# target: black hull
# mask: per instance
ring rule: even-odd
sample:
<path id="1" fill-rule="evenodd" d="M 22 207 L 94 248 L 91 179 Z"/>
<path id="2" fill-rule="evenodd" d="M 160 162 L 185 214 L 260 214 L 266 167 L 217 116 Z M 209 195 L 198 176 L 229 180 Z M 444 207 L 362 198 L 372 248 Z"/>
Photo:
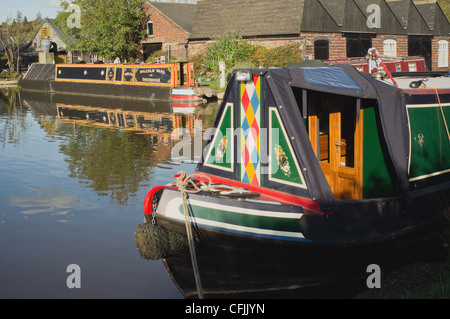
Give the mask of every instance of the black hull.
<path id="1" fill-rule="evenodd" d="M 396 234 L 376 239 L 357 242 L 335 243 L 289 242 L 259 238 L 247 238 L 216 231 L 202 229 L 198 230 L 202 236 L 198 241 L 196 256 L 199 270 L 202 291 L 205 298 L 240 297 L 244 298 L 263 297 L 277 298 L 296 297 L 329 297 L 348 298 L 367 288 L 366 280 L 369 275 L 367 267 L 373 264 L 380 266 L 383 274 L 416 261 L 435 260 L 439 255 L 439 239 L 436 232 L 437 221 L 419 225 Z M 183 254 L 166 257 L 164 263 L 170 275 L 185 298 L 197 298 L 197 292 L 191 260 L 189 254 Z M 314 290 L 320 295 L 313 295 Z M 160 224 L 165 224 L 161 219 Z"/>
<path id="2" fill-rule="evenodd" d="M 162 87 L 139 85 L 128 85 L 114 84 L 92 83 L 70 82 L 59 82 L 51 80 L 21 80 L 20 85 L 23 90 L 67 94 L 107 97 L 114 97 L 127 99 L 162 100 L 166 101 L 171 99 L 171 87 Z"/>
<path id="3" fill-rule="evenodd" d="M 203 293 L 207 297 L 306 297 L 313 287 L 341 287 L 336 296 L 332 296 L 332 288 L 328 289 L 330 294 L 324 297 L 352 297 L 343 295 L 342 288 L 356 285 L 360 290 L 367 288 L 366 280 L 369 275 L 367 267 L 373 264 L 380 266 L 383 274 L 414 262 L 436 260 L 442 256 L 442 246 L 440 242 L 441 229 L 444 224 L 442 205 L 448 206 L 449 190 L 444 190 L 417 197 L 408 205 L 398 199 L 384 199 L 365 201 L 344 201 L 340 204 L 341 212 L 335 216 L 321 217 L 304 215 L 301 220 L 304 228 L 307 241 L 292 241 L 250 236 L 197 226 L 193 228 L 197 243 L 197 257 Z M 197 292 L 189 254 L 175 254 L 164 259 L 167 270 L 186 298 L 197 298 Z M 156 224 L 173 232 L 186 234 L 185 223 L 156 214 Z M 357 293 L 349 288 L 348 294 Z M 152 216 L 146 215 L 150 223 Z"/>

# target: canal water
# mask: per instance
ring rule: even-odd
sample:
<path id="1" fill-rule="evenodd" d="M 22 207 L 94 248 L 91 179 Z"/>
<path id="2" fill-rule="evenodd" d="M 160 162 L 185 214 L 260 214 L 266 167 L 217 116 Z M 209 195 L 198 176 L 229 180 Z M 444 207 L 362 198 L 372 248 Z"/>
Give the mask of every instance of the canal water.
<path id="1" fill-rule="evenodd" d="M 143 198 L 151 186 L 165 184 L 175 180 L 174 175 L 179 171 L 193 172 L 198 158 L 194 140 L 203 144 L 203 134 L 212 124 L 218 107 L 215 103 L 177 110 L 169 103 L 50 95 L 22 91 L 16 88 L 1 89 L 0 103 L 0 298 L 183 298 L 161 261 L 144 260 L 138 253 L 134 238 L 134 232 L 137 225 L 143 222 Z M 80 288 L 73 288 L 73 283 L 80 284 Z"/>

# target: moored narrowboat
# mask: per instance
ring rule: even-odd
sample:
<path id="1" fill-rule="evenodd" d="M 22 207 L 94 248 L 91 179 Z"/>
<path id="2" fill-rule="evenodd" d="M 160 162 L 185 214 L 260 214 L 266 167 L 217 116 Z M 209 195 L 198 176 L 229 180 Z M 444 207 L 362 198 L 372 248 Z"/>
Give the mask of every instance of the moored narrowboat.
<path id="1" fill-rule="evenodd" d="M 261 268 L 266 275 L 272 270 L 285 274 L 291 283 L 310 284 L 331 280 L 341 274 L 364 275 L 369 264 L 378 264 L 393 267 L 430 252 L 428 244 L 434 242 L 441 224 L 441 215 L 449 204 L 450 192 L 450 137 L 448 123 L 450 119 L 450 83 L 447 78 L 436 78 L 413 88 L 411 77 L 400 82 L 400 88 L 362 73 L 350 65 L 330 65 L 330 66 L 275 69 L 235 70 L 230 80 L 202 159 L 193 174 L 181 172 L 171 184 L 152 188 L 144 200 L 144 211 L 147 222 L 177 233 L 192 234 L 200 247 L 221 247 L 257 274 Z M 261 260 L 265 263 L 252 264 L 251 260 Z"/>
<path id="2" fill-rule="evenodd" d="M 139 99 L 150 100 L 172 100 L 176 103 L 199 103 L 203 102 L 203 97 L 193 94 L 195 86 L 194 71 L 194 63 L 182 62 L 174 63 L 144 64 L 40 64 L 33 64 L 20 81 L 21 87 L 27 91 L 42 91 L 55 93 Z"/>

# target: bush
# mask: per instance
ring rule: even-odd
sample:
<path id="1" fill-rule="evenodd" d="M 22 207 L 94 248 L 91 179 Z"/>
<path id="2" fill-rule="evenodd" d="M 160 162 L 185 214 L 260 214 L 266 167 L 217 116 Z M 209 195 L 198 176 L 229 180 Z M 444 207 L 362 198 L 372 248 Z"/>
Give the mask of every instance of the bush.
<path id="1" fill-rule="evenodd" d="M 303 53 L 298 44 L 293 44 L 272 48 L 268 48 L 262 45 L 256 45 L 242 39 L 237 32 L 232 32 L 219 37 L 213 38 L 214 42 L 208 45 L 203 53 L 196 56 L 193 60 L 196 67 L 196 74 L 209 72 L 214 79 L 218 77 L 219 73 L 219 61 L 225 61 L 227 73 L 234 69 L 241 68 L 256 68 L 261 67 L 265 68 L 274 67 L 285 67 L 290 64 L 299 62 L 303 60 Z"/>
<path id="2" fill-rule="evenodd" d="M 270 49 L 265 62 L 266 67 L 285 67 L 289 65 L 289 64 L 301 62 L 303 59 L 303 53 L 298 44 L 291 44 L 289 45 L 276 47 L 271 50 Z"/>
<path id="3" fill-rule="evenodd" d="M 18 74 L 16 71 L 8 69 L 6 69 L 0 72 L 0 80 L 4 81 L 5 80 L 18 80 L 20 77 L 21 76 L 19 72 Z"/>
<path id="4" fill-rule="evenodd" d="M 207 69 L 215 74 L 219 74 L 219 61 L 225 61 L 226 66 L 231 66 L 236 62 L 237 54 L 237 50 L 240 41 L 242 41 L 241 37 L 239 36 L 237 32 L 232 32 L 229 34 L 225 34 L 222 36 L 217 38 L 213 38 L 214 42 L 206 47 L 204 60 L 203 63 Z"/>
<path id="5" fill-rule="evenodd" d="M 154 63 L 156 62 L 156 58 L 158 58 L 162 56 L 168 56 L 168 52 L 164 50 L 159 50 L 154 52 L 143 62 L 148 63 Z"/>

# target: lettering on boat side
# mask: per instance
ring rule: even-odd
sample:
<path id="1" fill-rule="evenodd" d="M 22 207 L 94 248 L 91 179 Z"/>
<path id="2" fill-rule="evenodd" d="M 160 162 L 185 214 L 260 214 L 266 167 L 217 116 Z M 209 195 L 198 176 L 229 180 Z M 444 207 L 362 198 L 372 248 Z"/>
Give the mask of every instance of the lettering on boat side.
<path id="1" fill-rule="evenodd" d="M 68 277 L 66 281 L 66 283 L 67 287 L 71 289 L 76 288 L 81 288 L 81 269 L 79 265 L 75 264 L 70 264 L 69 266 L 68 264 L 66 271 L 67 273 L 71 273 Z"/>
<path id="2" fill-rule="evenodd" d="M 370 290 L 375 288 L 380 289 L 381 287 L 381 269 L 379 265 L 375 264 L 372 264 L 368 266 L 366 271 L 367 273 L 371 273 L 368 277 L 366 281 L 367 286 Z"/>
<path id="3" fill-rule="evenodd" d="M 265 308 L 264 304 L 256 304 L 234 303 L 227 307 L 223 307 L 210 305 L 197 305 L 194 303 L 191 305 L 186 306 L 185 313 L 188 314 L 208 314 L 213 316 L 213 317 L 217 316 L 219 312 L 226 312 L 230 314 L 236 314 L 240 315 L 245 316 L 252 314 L 264 314 Z"/>

